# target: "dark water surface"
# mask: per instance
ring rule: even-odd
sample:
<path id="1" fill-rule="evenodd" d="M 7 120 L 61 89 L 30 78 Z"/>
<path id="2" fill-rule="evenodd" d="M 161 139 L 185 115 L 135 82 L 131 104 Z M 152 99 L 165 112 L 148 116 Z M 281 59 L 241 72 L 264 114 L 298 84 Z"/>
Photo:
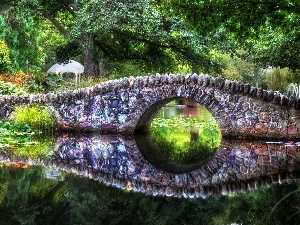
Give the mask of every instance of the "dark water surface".
<path id="1" fill-rule="evenodd" d="M 299 224 L 300 219 L 298 215 L 300 203 L 298 182 L 300 165 L 300 143 L 294 142 L 231 140 L 222 140 L 219 148 L 213 157 L 203 164 L 179 164 L 161 156 L 159 151 L 153 143 L 150 136 L 140 135 L 131 136 L 88 134 L 72 134 L 68 133 L 59 135 L 47 153 L 39 156 L 32 156 L 25 154 L 17 154 L 13 151 L 0 151 L 0 224 L 65 224 L 69 225 L 82 224 L 198 224 Z"/>

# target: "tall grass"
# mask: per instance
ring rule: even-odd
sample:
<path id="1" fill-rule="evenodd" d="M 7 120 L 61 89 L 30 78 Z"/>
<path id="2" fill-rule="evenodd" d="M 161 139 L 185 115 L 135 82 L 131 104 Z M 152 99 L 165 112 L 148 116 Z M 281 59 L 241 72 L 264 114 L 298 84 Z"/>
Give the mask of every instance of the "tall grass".
<path id="1" fill-rule="evenodd" d="M 52 133 L 54 125 L 54 119 L 51 112 L 50 108 L 44 106 L 35 105 L 31 106 L 20 106 L 16 107 L 14 111 L 12 113 L 10 119 L 11 121 L 16 122 L 20 124 L 28 124 L 30 127 L 43 133 Z"/>

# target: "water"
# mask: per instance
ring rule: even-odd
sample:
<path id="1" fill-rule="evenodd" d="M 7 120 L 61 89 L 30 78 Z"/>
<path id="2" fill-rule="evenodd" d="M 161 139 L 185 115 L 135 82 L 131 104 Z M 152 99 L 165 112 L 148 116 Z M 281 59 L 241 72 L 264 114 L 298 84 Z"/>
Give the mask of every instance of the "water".
<path id="1" fill-rule="evenodd" d="M 200 118 L 208 120 L 213 118 L 211 114 L 205 107 L 200 105 L 197 107 L 185 107 L 182 105 L 167 105 L 160 110 L 156 117 L 161 118 L 167 119 L 176 117 L 183 118 Z"/>
<path id="2" fill-rule="evenodd" d="M 294 215 L 300 203 L 296 192 L 280 202 L 283 197 L 298 189 L 300 143 L 294 142 L 253 141 L 223 140 L 217 152 L 207 163 L 199 164 L 180 164 L 166 158 L 161 158 L 159 151 L 153 144 L 149 136 L 96 135 L 88 134 L 60 134 L 48 151 L 38 153 L 39 155 L 27 153 L 17 154 L 11 151 L 0 151 L 0 224 L 145 224 L 284 224 L 297 224 L 299 217 Z M 190 112 L 182 116 L 190 116 Z"/>
<path id="3" fill-rule="evenodd" d="M 215 120 L 205 107 L 185 107 L 181 105 L 164 106 L 152 122 L 150 130 L 152 142 L 157 146 L 158 150 L 161 154 L 161 158 L 167 158 L 177 163 L 184 164 L 203 164 L 215 154 L 219 147 L 222 138 L 219 126 Z"/>

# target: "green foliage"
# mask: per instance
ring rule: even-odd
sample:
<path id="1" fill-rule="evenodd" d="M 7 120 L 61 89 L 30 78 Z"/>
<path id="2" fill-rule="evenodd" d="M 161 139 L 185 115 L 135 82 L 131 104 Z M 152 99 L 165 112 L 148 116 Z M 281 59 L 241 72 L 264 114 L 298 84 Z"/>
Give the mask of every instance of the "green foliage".
<path id="1" fill-rule="evenodd" d="M 17 106 L 12 113 L 10 119 L 15 122 L 23 124 L 27 124 L 34 129 L 41 131 L 45 133 L 51 132 L 53 128 L 54 121 L 50 108 L 37 105 L 33 105 L 35 106 Z"/>
<path id="2" fill-rule="evenodd" d="M 18 156 L 36 158 L 47 155 L 50 149 L 53 142 L 52 135 L 51 137 L 53 126 L 53 119 L 50 112 L 48 108 L 37 106 L 26 106 L 24 107 L 17 107 L 13 113 L 10 119 L 14 122 L 4 122 L 0 121 L 0 149 L 11 149 L 15 150 L 13 155 Z M 45 134 L 41 136 L 41 130 Z"/>
<path id="3" fill-rule="evenodd" d="M 292 69 L 300 68 L 299 48 L 300 40 L 300 35 L 298 31 L 300 27 L 299 23 L 300 17 L 300 4 L 298 0 L 255 1 L 251 0 L 240 1 L 232 0 L 199 1 L 195 0 L 189 0 L 185 1 L 179 0 L 174 0 L 166 1 L 156 0 L 162 10 L 170 15 L 179 17 L 187 23 L 201 35 L 207 36 L 212 33 L 216 33 L 223 31 L 230 40 L 230 48 L 224 46 L 224 42 L 217 43 L 217 47 L 233 53 L 238 49 L 247 49 L 253 55 L 252 60 L 262 67 L 275 66 L 288 67 Z"/>
<path id="4" fill-rule="evenodd" d="M 275 90 L 285 90 L 288 85 L 287 81 L 285 78 L 291 71 L 288 70 L 288 68 L 281 69 L 278 67 L 275 68 L 271 71 L 266 73 L 265 76 L 265 80 L 268 86 L 268 89 Z"/>
<path id="5" fill-rule="evenodd" d="M 214 52 L 213 56 L 218 58 L 223 64 L 222 74 L 217 75 L 225 78 L 230 80 L 241 81 L 249 84 L 253 86 L 260 87 L 258 86 L 265 88 L 265 84 L 263 76 L 263 70 L 261 66 L 253 61 L 251 53 L 244 50 L 239 50 L 237 48 L 235 54 L 227 54 L 220 52 Z"/>
<path id="6" fill-rule="evenodd" d="M 39 132 L 37 130 L 34 135 L 30 137 L 30 140 L 22 145 L 19 145 L 17 148 L 13 149 L 13 154 L 16 158 L 20 156 L 25 158 L 38 159 L 42 157 L 44 157 L 48 155 L 54 142 L 53 138 L 50 133 L 46 134 L 35 134 Z M 13 135 L 12 138 L 16 138 Z"/>
<path id="7" fill-rule="evenodd" d="M 9 71 L 11 67 L 11 63 L 9 49 L 5 42 L 4 41 L 0 39 L 0 74 L 3 73 L 5 73 Z"/>
<path id="8" fill-rule="evenodd" d="M 184 119 L 175 117 L 171 119 L 156 118 L 152 121 L 150 130 L 152 139 L 164 156 L 175 162 L 184 164 L 199 163 L 204 163 L 216 152 L 221 142 L 221 135 L 219 127 L 215 120 L 207 121 L 203 119 L 187 118 Z"/>
<path id="9" fill-rule="evenodd" d="M 146 72 L 167 72 L 174 71 L 177 66 L 186 64 L 192 66 L 194 70 L 216 71 L 220 68 L 218 64 L 209 58 L 209 41 L 204 37 L 198 35 L 192 31 L 179 19 L 175 17 L 166 17 L 160 12 L 156 8 L 151 0 L 145 1 L 141 5 L 139 1 L 123 2 L 125 1 L 105 1 L 93 0 L 86 4 L 78 13 L 72 35 L 77 40 L 80 38 L 83 31 L 87 32 L 95 37 L 95 42 L 101 51 L 99 55 L 111 62 L 116 62 L 120 61 L 138 65 L 144 70 L 149 70 Z M 89 43 L 85 43 L 82 47 L 86 47 Z"/>
<path id="10" fill-rule="evenodd" d="M 147 70 L 146 68 L 141 66 L 140 64 L 128 61 L 126 62 L 120 61 L 122 62 L 112 62 L 107 65 L 106 65 L 108 77 L 112 79 L 122 78 L 120 77 L 139 76 L 145 75 L 150 71 L 145 71 Z"/>
<path id="11" fill-rule="evenodd" d="M 37 73 L 34 77 L 34 78 L 28 85 L 28 90 L 31 92 L 40 92 L 45 93 L 54 92 L 58 89 L 63 86 L 64 82 L 62 75 L 54 73 L 49 73 L 45 74 L 41 73 Z"/>
<path id="12" fill-rule="evenodd" d="M 36 144 L 37 143 L 33 141 L 32 142 L 31 137 L 37 132 L 31 128 L 28 124 L 13 123 L 0 121 L 0 149 L 13 149 L 26 146 L 31 146 Z"/>
<path id="13" fill-rule="evenodd" d="M 113 78 L 138 74 L 175 72 L 201 72 L 213 75 L 222 75 L 227 78 L 249 82 L 253 85 L 262 84 L 260 68 L 271 66 L 289 67 L 294 70 L 300 67 L 299 43 L 300 45 L 299 24 L 300 16 L 299 11 L 300 5 L 296 0 L 265 2 L 247 0 L 242 2 L 233 0 L 200 1 L 192 0 L 185 1 L 177 0 L 162 1 L 158 0 L 147 0 L 142 3 L 138 0 L 128 1 L 93 0 L 89 1 L 34 1 L 23 0 L 19 1 L 5 1 L 0 7 L 0 37 L 8 45 L 13 70 L 32 71 L 39 79 L 41 71 L 45 71 L 54 63 L 76 57 L 85 63 L 86 71 L 98 71 L 103 75 L 109 75 Z M 40 88 L 42 84 L 38 81 L 31 86 L 33 90 L 51 91 L 52 86 Z M 216 50 L 221 53 L 226 53 L 225 58 L 214 57 L 211 52 Z M 227 52 L 239 58 L 227 58 Z M 100 61 L 102 67 L 98 70 Z"/>
<path id="14" fill-rule="evenodd" d="M 16 85 L 9 82 L 0 81 L 0 96 L 3 95 L 10 95 L 15 94 L 20 95 L 25 94 L 25 90 L 16 86 Z"/>
<path id="15" fill-rule="evenodd" d="M 200 36 L 183 23 L 181 18 L 166 16 L 157 9 L 155 2 L 151 0 L 143 1 L 143 4 L 138 0 L 128 2 L 124 1 L 97 0 L 87 1 L 72 1 L 64 2 L 58 1 L 54 4 L 39 0 L 35 1 L 22 0 L 17 2 L 6 1 L 0 9 L 7 15 L 3 19 L 3 36 L 7 37 L 10 32 L 13 34 L 14 42 L 10 41 L 9 45 L 14 51 L 14 61 L 22 63 L 24 70 L 26 58 L 28 59 L 30 69 L 34 66 L 41 66 L 44 62 L 48 65 L 53 61 L 54 51 L 56 47 L 56 60 L 61 61 L 80 56 L 81 60 L 85 62 L 86 71 L 90 76 L 89 71 L 98 71 L 93 67 L 98 67 L 101 60 L 110 66 L 103 68 L 111 68 L 113 73 L 119 66 L 114 67 L 118 62 L 134 64 L 143 71 L 151 72 L 176 72 L 179 67 L 191 68 L 189 72 L 220 72 L 220 64 L 210 58 L 209 51 L 214 44 L 209 37 Z M 16 44 L 21 43 L 20 35 L 30 40 L 29 44 L 35 44 L 30 50 L 28 43 Z M 13 29 L 16 22 L 23 29 Z M 12 31 L 19 30 L 20 36 Z M 109 70 L 101 74 L 109 74 Z M 30 53 L 30 57 L 25 55 L 25 53 Z M 61 35 L 54 35 L 55 31 Z M 24 51 L 20 51 L 22 47 Z"/>
<path id="16" fill-rule="evenodd" d="M 42 29 L 39 25 L 40 20 L 36 20 L 32 14 L 30 14 L 26 7 L 18 6 L 21 2 L 16 3 L 12 1 L 10 6 L 6 7 L 5 3 L 2 3 L 0 7 L 1 14 L 0 15 L 0 38 L 4 40 L 8 46 L 10 51 L 11 64 L 11 68 L 12 72 L 21 71 L 19 70 L 26 71 L 32 66 L 36 66 L 41 67 L 45 60 L 45 55 L 43 45 L 40 41 L 42 35 L 47 31 Z"/>

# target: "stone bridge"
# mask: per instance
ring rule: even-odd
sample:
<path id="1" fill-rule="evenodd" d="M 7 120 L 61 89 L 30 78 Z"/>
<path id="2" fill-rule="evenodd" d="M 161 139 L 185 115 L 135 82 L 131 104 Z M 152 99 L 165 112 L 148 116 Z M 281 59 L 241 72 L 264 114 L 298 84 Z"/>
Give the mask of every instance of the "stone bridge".
<path id="1" fill-rule="evenodd" d="M 238 82 L 198 74 L 189 75 L 158 74 L 139 77 L 124 78 L 117 80 L 112 80 L 87 88 L 53 94 L 45 94 L 18 96 L 0 96 L 0 119 L 8 118 L 15 106 L 35 104 L 44 105 L 51 107 L 55 118 L 57 129 L 61 130 L 70 131 L 131 134 L 137 132 L 148 132 L 152 120 L 158 111 L 167 103 L 173 100 L 183 98 L 195 101 L 206 107 L 211 113 L 218 123 L 223 137 L 260 138 L 277 138 L 294 139 L 300 137 L 300 100 L 292 96 L 288 97 L 278 92 L 264 90 L 259 88 L 253 87 L 246 83 Z"/>

